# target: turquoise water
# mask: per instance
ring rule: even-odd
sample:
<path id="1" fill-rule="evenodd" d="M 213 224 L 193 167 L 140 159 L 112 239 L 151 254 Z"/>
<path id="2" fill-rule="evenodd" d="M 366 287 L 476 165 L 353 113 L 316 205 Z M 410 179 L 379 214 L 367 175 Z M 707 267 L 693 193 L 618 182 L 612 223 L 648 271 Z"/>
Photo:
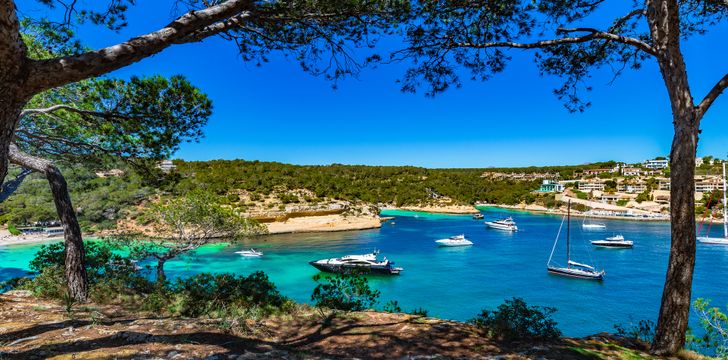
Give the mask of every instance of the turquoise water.
<path id="1" fill-rule="evenodd" d="M 253 239 L 236 245 L 217 244 L 204 247 L 193 256 L 170 262 L 166 268 L 170 276 L 185 276 L 205 271 L 247 274 L 257 270 L 265 271 L 285 295 L 302 302 L 308 301 L 315 285 L 311 278 L 318 271 L 306 263 L 312 260 L 350 254 L 364 253 L 376 249 L 405 269 L 401 276 L 370 278 L 371 283 L 382 292 L 381 301 L 398 300 L 404 311 L 423 306 L 431 316 L 460 320 L 472 318 L 482 308 L 493 308 L 509 297 L 523 297 L 529 304 L 557 307 L 555 318 L 566 335 L 579 336 L 613 330 L 614 324 L 646 319 L 656 320 L 669 250 L 669 223 L 617 221 L 606 220 L 606 231 L 583 231 L 578 220 L 573 223 L 573 259 L 582 262 L 595 263 L 607 271 L 602 283 L 566 278 L 548 274 L 545 267 L 562 217 L 488 208 L 483 210 L 487 220 L 509 213 L 516 220 L 521 231 L 513 233 L 485 229 L 482 221 L 472 220 L 470 216 L 446 215 L 390 211 L 382 214 L 396 217 L 394 226 L 386 222 L 381 229 L 351 232 L 277 235 Z M 714 305 L 722 306 L 728 302 L 728 247 L 698 245 L 693 295 L 712 299 Z M 39 245 L 0 247 L 0 280 L 23 274 Z M 609 236 L 619 232 L 636 243 L 632 250 L 592 249 L 587 241 Z M 476 244 L 466 248 L 437 248 L 433 240 L 463 233 Z M 263 258 L 242 258 L 233 252 L 252 245 L 266 253 Z M 565 253 L 562 240 L 556 250 L 555 258 L 563 263 Z M 721 226 L 713 226 L 714 235 L 720 236 Z"/>

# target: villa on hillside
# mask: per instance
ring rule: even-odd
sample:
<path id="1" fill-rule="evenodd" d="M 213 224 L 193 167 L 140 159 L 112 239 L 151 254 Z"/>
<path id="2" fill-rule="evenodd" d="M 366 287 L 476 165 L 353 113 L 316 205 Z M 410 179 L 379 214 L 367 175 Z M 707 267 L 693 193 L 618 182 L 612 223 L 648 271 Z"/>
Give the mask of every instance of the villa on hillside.
<path id="1" fill-rule="evenodd" d="M 579 191 L 587 192 L 592 191 L 603 191 L 605 187 L 605 183 L 600 181 L 580 181 L 577 187 Z"/>
<path id="2" fill-rule="evenodd" d="M 543 181 L 538 192 L 543 193 L 552 193 L 550 192 L 560 193 L 564 191 L 565 187 L 563 184 L 555 182 L 556 181 L 550 180 L 543 180 Z"/>
<path id="3" fill-rule="evenodd" d="M 663 169 L 668 168 L 669 164 L 669 160 L 667 159 L 655 159 L 651 160 L 645 160 L 643 164 L 646 168 L 653 169 Z"/>

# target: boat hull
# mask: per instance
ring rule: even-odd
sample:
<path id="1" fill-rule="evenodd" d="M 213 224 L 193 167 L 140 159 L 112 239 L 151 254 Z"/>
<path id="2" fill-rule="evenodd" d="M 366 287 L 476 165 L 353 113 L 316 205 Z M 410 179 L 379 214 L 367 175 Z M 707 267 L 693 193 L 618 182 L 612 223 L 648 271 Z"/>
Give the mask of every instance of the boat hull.
<path id="1" fill-rule="evenodd" d="M 612 248 L 632 248 L 633 246 L 633 242 L 631 241 L 612 241 L 602 240 L 599 240 L 595 241 L 591 241 L 591 245 L 592 244 L 599 247 Z"/>
<path id="2" fill-rule="evenodd" d="M 596 224 L 583 224 L 582 227 L 584 229 L 605 229 L 606 227 L 606 225 Z"/>
<path id="3" fill-rule="evenodd" d="M 493 229 L 513 232 L 517 231 L 517 226 L 511 226 L 503 225 L 491 222 L 485 222 L 486 227 Z"/>
<path id="4" fill-rule="evenodd" d="M 403 269 L 401 268 L 389 266 L 365 266 L 341 264 L 336 264 L 322 263 L 314 261 L 308 263 L 322 272 L 326 272 L 340 274 L 368 274 L 391 275 L 399 275 Z"/>
<path id="5" fill-rule="evenodd" d="M 437 243 L 439 247 L 456 247 L 471 246 L 474 244 L 473 243 L 469 241 L 467 242 L 459 242 L 455 243 L 451 242 L 435 242 Z"/>
<path id="6" fill-rule="evenodd" d="M 591 272 L 570 268 L 564 268 L 549 266 L 547 268 L 548 272 L 552 274 L 574 278 L 581 279 L 589 280 L 602 281 L 603 279 L 604 272 Z"/>
<path id="7" fill-rule="evenodd" d="M 698 237 L 697 240 L 702 243 L 707 244 L 724 245 L 728 245 L 728 238 L 720 238 L 702 237 Z"/>

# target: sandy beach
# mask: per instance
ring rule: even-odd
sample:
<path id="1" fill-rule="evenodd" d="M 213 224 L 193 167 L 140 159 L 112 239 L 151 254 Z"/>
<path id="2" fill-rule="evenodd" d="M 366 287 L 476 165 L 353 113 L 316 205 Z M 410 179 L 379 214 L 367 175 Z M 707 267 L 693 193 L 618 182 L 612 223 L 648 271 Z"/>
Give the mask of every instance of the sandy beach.
<path id="1" fill-rule="evenodd" d="M 268 228 L 268 234 L 298 233 L 311 232 L 325 232 L 372 229 L 381 227 L 381 219 L 377 216 L 345 216 L 338 214 L 334 215 L 313 216 L 292 218 L 282 222 L 274 222 L 265 224 Z"/>
<path id="2" fill-rule="evenodd" d="M 63 236 L 53 235 L 55 236 L 37 235 L 21 235 L 19 236 L 11 235 L 7 230 L 3 229 L 0 232 L 0 246 L 16 245 L 51 242 L 59 241 L 63 241 Z"/>

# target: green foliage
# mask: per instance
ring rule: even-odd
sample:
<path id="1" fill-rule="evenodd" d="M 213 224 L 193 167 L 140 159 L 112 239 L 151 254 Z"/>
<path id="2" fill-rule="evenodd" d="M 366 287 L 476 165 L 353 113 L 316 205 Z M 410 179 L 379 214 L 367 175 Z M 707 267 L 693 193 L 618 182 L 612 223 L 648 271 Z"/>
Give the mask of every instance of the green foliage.
<path id="1" fill-rule="evenodd" d="M 384 304 L 382 311 L 390 313 L 401 313 L 402 309 L 399 305 L 398 301 L 394 300 L 391 300 Z"/>
<path id="2" fill-rule="evenodd" d="M 428 310 L 424 309 L 426 308 L 419 307 L 414 309 L 409 312 L 410 314 L 418 316 L 427 317 L 428 315 Z"/>
<path id="3" fill-rule="evenodd" d="M 538 181 L 497 180 L 482 178 L 483 169 L 429 169 L 406 166 L 353 166 L 336 164 L 327 166 L 302 166 L 268 162 L 236 160 L 216 160 L 203 162 L 178 162 L 178 171 L 185 176 L 174 189 L 175 194 L 183 194 L 193 189 L 204 189 L 216 194 L 227 194 L 236 189 L 246 190 L 255 194 L 271 194 L 279 187 L 287 189 L 307 189 L 313 192 L 317 198 L 324 198 L 402 205 L 414 205 L 431 201 L 431 191 L 452 198 L 456 203 L 471 204 L 478 202 L 514 204 L 533 199 L 531 192 L 539 187 Z M 295 195 L 279 192 L 279 197 L 283 203 L 294 203 L 302 200 Z M 250 199 L 258 202 L 260 195 L 256 195 Z"/>
<path id="4" fill-rule="evenodd" d="M 572 190 L 577 197 L 579 199 L 584 200 L 588 200 L 588 194 L 579 190 L 575 189 Z"/>
<path id="5" fill-rule="evenodd" d="M 710 307 L 710 300 L 699 298 L 693 304 L 693 308 L 698 317 L 701 326 L 704 331 L 704 336 L 695 336 L 691 334 L 688 337 L 688 342 L 692 348 L 714 352 L 718 358 L 724 358 L 728 357 L 728 316 L 717 307 Z"/>
<path id="6" fill-rule="evenodd" d="M 646 201 L 650 201 L 652 200 L 651 191 L 649 188 L 643 192 L 639 194 L 638 195 L 635 200 L 636 202 L 640 203 Z"/>
<path id="7" fill-rule="evenodd" d="M 204 273 L 185 279 L 179 279 L 170 287 L 168 295 L 170 299 L 168 310 L 174 314 L 192 317 L 215 314 L 220 315 L 229 310 L 256 307 L 264 309 L 268 312 L 272 312 L 286 303 L 287 299 L 280 294 L 276 287 L 269 279 L 265 273 L 259 271 L 247 276 L 242 276 L 231 274 L 214 274 Z"/>
<path id="8" fill-rule="evenodd" d="M 634 339 L 637 339 L 646 342 L 650 342 L 654 338 L 655 328 L 655 323 L 650 320 L 641 320 L 636 323 L 630 323 L 629 325 L 619 324 L 614 325 L 615 330 L 617 335 Z"/>
<path id="9" fill-rule="evenodd" d="M 8 232 L 12 235 L 17 236 L 22 234 L 22 233 L 14 224 L 10 223 L 9 223 L 7 227 Z"/>
<path id="10" fill-rule="evenodd" d="M 620 206 L 624 206 L 628 204 L 629 200 L 627 199 L 619 199 L 618 201 L 617 199 L 616 205 Z"/>
<path id="11" fill-rule="evenodd" d="M 61 167 L 67 181 L 80 224 L 85 229 L 93 228 L 102 229 L 113 227 L 117 219 L 125 217 L 131 213 L 132 207 L 154 192 L 152 188 L 145 184 L 141 177 L 127 167 L 123 166 L 118 166 L 127 172 L 123 177 L 111 177 L 101 178 L 96 176 L 91 168 L 83 166 Z M 56 220 L 58 218 L 48 185 L 47 180 L 40 174 L 35 173 L 28 176 L 16 191 L 7 199 L 0 203 L 0 223 L 10 223 L 22 225 L 40 221 Z M 11 176 L 19 170 L 13 169 Z"/>
<path id="12" fill-rule="evenodd" d="M 556 328 L 557 323 L 550 317 L 556 310 L 550 307 L 528 306 L 525 301 L 519 298 L 513 298 L 498 306 L 498 309 L 494 311 L 484 309 L 479 315 L 468 322 L 484 330 L 492 337 L 507 341 L 522 340 L 554 340 L 560 337 L 562 333 Z"/>
<path id="13" fill-rule="evenodd" d="M 135 273 L 135 265 L 131 260 L 114 253 L 115 247 L 100 241 L 85 241 L 84 245 L 86 253 L 85 263 L 88 279 L 90 284 L 95 284 L 103 281 L 103 279 L 111 277 L 128 277 Z M 48 269 L 56 268 L 63 269 L 65 262 L 65 245 L 61 242 L 51 244 L 42 246 L 31 261 L 29 265 L 30 269 L 36 272 L 42 272 Z"/>
<path id="14" fill-rule="evenodd" d="M 380 295 L 380 291 L 371 289 L 367 279 L 363 276 L 355 274 L 348 274 L 326 275 L 316 274 L 313 279 L 318 283 L 312 294 L 311 299 L 314 302 L 316 307 L 347 311 L 360 311 L 372 308 L 377 302 Z"/>

